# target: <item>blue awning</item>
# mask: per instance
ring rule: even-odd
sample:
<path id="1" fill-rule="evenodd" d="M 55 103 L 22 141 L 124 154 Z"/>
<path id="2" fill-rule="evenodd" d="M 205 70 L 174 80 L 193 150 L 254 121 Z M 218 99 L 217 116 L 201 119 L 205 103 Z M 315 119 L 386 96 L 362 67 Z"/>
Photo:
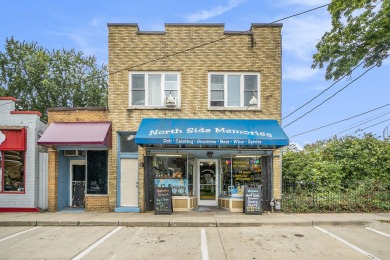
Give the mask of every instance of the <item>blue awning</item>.
<path id="1" fill-rule="evenodd" d="M 167 119 L 145 118 L 142 121 L 135 137 L 135 143 L 142 145 L 182 145 L 236 146 L 258 146 L 278 148 L 289 144 L 289 139 L 280 126 L 277 120 L 263 120 L 219 119 Z"/>

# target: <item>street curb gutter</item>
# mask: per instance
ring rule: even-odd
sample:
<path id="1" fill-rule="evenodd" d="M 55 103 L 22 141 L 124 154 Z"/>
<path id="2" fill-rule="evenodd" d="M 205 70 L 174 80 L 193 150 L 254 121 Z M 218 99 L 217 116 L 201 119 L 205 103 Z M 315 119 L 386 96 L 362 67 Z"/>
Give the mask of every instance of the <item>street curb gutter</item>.
<path id="1" fill-rule="evenodd" d="M 119 226 L 119 222 L 117 221 L 86 221 L 80 221 L 79 224 L 79 226 Z"/>
<path id="2" fill-rule="evenodd" d="M 262 226 L 266 226 L 270 227 L 275 226 L 285 226 L 283 227 L 292 226 L 300 227 L 305 226 L 313 226 L 313 221 L 305 221 L 301 222 L 264 222 L 263 221 Z"/>
<path id="3" fill-rule="evenodd" d="M 9 226 L 35 226 L 37 225 L 37 221 L 0 221 L 0 226 L 6 227 Z"/>
<path id="4" fill-rule="evenodd" d="M 171 227 L 216 227 L 217 225 L 218 224 L 214 221 L 210 222 L 170 222 L 169 225 Z"/>
<path id="5" fill-rule="evenodd" d="M 118 224 L 119 226 L 134 227 L 170 227 L 169 222 L 137 222 L 125 221 L 121 222 L 121 220 Z"/>
<path id="6" fill-rule="evenodd" d="M 370 223 L 369 221 L 313 221 L 313 226 L 325 225 L 340 226 L 362 226 L 366 225 Z"/>
<path id="7" fill-rule="evenodd" d="M 341 221 L 314 221 L 292 222 L 236 222 L 200 221 L 193 222 L 187 221 L 155 221 L 157 222 L 139 221 L 134 222 L 130 221 L 0 221 L 0 227 L 33 226 L 115 226 L 138 227 L 269 227 L 276 226 L 280 227 L 295 226 L 319 226 L 323 225 L 342 226 L 364 226 L 374 221 Z"/>
<path id="8" fill-rule="evenodd" d="M 37 221 L 37 226 L 77 226 L 79 225 L 79 221 Z"/>

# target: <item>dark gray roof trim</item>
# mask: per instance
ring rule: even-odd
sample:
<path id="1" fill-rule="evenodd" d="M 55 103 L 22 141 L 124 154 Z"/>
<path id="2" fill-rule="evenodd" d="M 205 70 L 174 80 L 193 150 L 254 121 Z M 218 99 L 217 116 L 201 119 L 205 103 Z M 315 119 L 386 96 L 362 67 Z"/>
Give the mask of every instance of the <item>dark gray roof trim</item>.
<path id="1" fill-rule="evenodd" d="M 165 35 L 166 32 L 164 31 L 138 31 L 137 34 L 141 35 L 145 34 L 143 35 L 154 35 L 152 34 L 159 35 Z"/>
<path id="2" fill-rule="evenodd" d="M 107 23 L 107 25 L 108 27 L 113 26 L 134 26 L 138 27 L 138 23 Z"/>
<path id="3" fill-rule="evenodd" d="M 251 28 L 256 27 L 281 27 L 284 25 L 281 23 L 252 23 L 251 26 Z"/>
<path id="4" fill-rule="evenodd" d="M 251 31 L 225 31 L 224 34 L 233 35 L 253 35 L 253 32 Z"/>
<path id="5" fill-rule="evenodd" d="M 223 27 L 226 25 L 223 23 L 166 23 L 163 25 L 168 26 L 190 26 L 209 27 Z"/>
<path id="6" fill-rule="evenodd" d="M 80 110 L 97 111 L 107 111 L 109 110 L 108 107 L 58 107 L 54 108 L 49 108 L 46 110 L 51 111 L 73 111 Z"/>

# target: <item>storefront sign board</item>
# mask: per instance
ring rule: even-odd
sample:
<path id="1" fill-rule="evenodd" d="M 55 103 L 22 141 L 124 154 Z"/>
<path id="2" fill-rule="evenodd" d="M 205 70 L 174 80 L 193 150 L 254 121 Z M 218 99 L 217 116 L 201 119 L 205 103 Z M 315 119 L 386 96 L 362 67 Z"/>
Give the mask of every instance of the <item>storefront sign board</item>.
<path id="1" fill-rule="evenodd" d="M 12 130 L 8 129 L 1 129 L 0 127 L 0 150 L 9 150 L 7 151 L 13 150 L 18 151 L 22 151 L 26 150 L 26 133 L 25 128 Z"/>
<path id="2" fill-rule="evenodd" d="M 172 205 L 172 191 L 170 187 L 156 187 L 155 190 L 154 198 L 155 214 L 172 214 L 173 210 Z"/>
<path id="3" fill-rule="evenodd" d="M 245 185 L 244 190 L 244 213 L 247 214 L 262 214 L 262 190 L 261 185 L 252 186 Z"/>

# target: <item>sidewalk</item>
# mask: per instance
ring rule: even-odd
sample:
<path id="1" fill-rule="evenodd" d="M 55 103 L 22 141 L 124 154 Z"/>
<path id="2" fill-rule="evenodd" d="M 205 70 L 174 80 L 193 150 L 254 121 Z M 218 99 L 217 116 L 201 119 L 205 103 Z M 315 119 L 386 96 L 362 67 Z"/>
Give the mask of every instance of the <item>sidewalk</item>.
<path id="1" fill-rule="evenodd" d="M 390 213 L 340 213 L 318 214 L 295 214 L 273 213 L 265 213 L 261 215 L 246 215 L 242 213 L 200 212 L 175 212 L 171 215 L 156 215 L 153 213 L 106 213 L 84 212 L 59 212 L 53 213 L 44 212 L 40 213 L 0 213 L 0 226 L 123 226 L 134 227 L 138 226 L 151 227 L 242 227 L 269 226 L 301 226 L 324 225 L 365 225 L 382 220 L 390 221 Z"/>

